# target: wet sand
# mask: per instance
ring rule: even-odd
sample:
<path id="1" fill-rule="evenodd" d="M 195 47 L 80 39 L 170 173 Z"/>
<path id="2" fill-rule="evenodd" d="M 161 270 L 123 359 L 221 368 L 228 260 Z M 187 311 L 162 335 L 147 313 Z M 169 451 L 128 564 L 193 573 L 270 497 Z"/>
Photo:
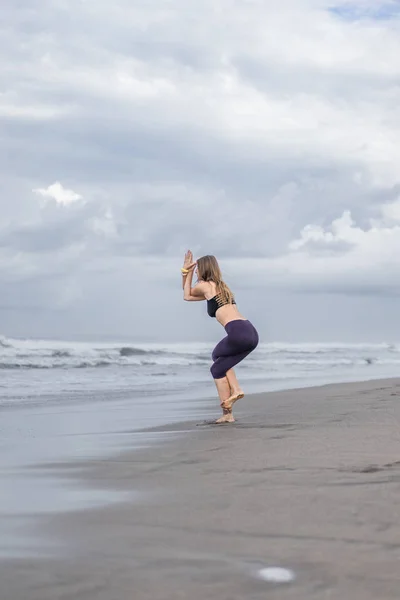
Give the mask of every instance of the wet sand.
<path id="1" fill-rule="evenodd" d="M 337 385 L 248 396 L 236 404 L 237 424 L 221 426 L 187 423 L 158 429 L 172 434 L 159 445 L 143 451 L 130 451 L 113 458 L 44 466 L 61 479 L 73 475 L 88 487 L 132 492 L 132 499 L 118 505 L 45 517 L 37 521 L 43 536 L 56 544 L 62 541 L 64 547 L 45 557 L 2 560 L 0 564 L 0 600 L 241 600 L 276 599 L 383 600 L 400 598 L 400 379 Z M 272 583 L 259 578 L 260 570 L 268 567 L 281 567 L 293 574 L 294 580 L 288 583 Z"/>

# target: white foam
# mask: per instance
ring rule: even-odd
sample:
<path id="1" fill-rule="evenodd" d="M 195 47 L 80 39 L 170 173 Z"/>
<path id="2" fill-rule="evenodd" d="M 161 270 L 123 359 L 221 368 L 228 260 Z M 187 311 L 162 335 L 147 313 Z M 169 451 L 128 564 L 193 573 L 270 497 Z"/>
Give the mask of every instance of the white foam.
<path id="1" fill-rule="evenodd" d="M 295 580 L 295 574 L 291 571 L 287 569 L 276 567 L 270 567 L 262 569 L 258 572 L 258 576 L 262 579 L 269 582 L 280 583 L 286 583 Z"/>

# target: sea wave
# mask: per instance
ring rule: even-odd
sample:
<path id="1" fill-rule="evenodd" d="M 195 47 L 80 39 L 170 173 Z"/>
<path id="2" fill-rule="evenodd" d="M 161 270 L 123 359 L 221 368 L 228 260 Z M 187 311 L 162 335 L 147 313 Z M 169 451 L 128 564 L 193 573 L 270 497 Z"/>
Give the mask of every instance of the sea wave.
<path id="1" fill-rule="evenodd" d="M 141 348 L 125 346 L 121 348 L 120 348 L 119 352 L 120 356 L 140 356 L 150 354 L 156 354 L 161 355 L 166 353 L 160 350 L 146 350 L 142 348 Z"/>
<path id="2" fill-rule="evenodd" d="M 8 342 L 7 338 L 1 335 L 0 336 L 0 347 L 6 348 L 10 346 L 9 342 Z"/>
<path id="3" fill-rule="evenodd" d="M 211 363 L 212 343 L 172 343 L 168 344 L 144 343 L 98 343 L 49 340 L 16 339 L 0 336 L 0 369 L 99 369 L 113 367 L 130 367 L 134 369 L 151 369 L 163 372 L 176 368 L 195 366 L 203 367 Z M 260 343 L 256 351 L 249 356 L 243 364 L 244 368 L 262 369 L 270 372 L 289 369 L 335 368 L 339 366 L 386 364 L 400 365 L 400 345 L 391 343 L 369 344 L 321 344 Z"/>

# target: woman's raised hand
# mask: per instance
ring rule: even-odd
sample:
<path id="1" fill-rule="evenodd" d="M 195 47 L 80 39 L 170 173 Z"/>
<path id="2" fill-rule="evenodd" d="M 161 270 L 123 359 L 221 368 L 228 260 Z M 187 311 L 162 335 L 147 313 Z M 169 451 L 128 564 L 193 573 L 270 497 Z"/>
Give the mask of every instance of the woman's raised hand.
<path id="1" fill-rule="evenodd" d="M 189 249 L 185 254 L 185 256 L 183 266 L 184 269 L 188 269 L 193 263 L 193 255 L 191 251 Z"/>

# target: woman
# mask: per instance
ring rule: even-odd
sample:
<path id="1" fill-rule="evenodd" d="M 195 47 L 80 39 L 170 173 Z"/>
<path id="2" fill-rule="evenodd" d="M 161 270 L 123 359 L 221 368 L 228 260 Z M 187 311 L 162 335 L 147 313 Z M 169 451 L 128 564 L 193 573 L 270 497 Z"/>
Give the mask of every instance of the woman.
<path id="1" fill-rule="evenodd" d="M 183 279 L 182 285 L 184 292 L 184 301 L 199 301 L 206 300 L 208 315 L 215 318 L 225 329 L 227 336 L 218 343 L 212 354 L 213 364 L 210 370 L 215 382 L 223 411 L 223 416 L 217 420 L 216 424 L 235 422 L 232 412 L 232 406 L 238 399 L 243 398 L 244 394 L 236 378 L 233 368 L 257 347 L 259 340 L 258 333 L 252 324 L 239 313 L 233 294 L 222 278 L 221 272 L 216 257 L 208 255 L 200 258 L 194 262 L 192 252 L 188 251 L 185 255 L 184 265 L 181 270 Z M 197 284 L 192 288 L 193 275 L 195 268 L 198 279 Z"/>

